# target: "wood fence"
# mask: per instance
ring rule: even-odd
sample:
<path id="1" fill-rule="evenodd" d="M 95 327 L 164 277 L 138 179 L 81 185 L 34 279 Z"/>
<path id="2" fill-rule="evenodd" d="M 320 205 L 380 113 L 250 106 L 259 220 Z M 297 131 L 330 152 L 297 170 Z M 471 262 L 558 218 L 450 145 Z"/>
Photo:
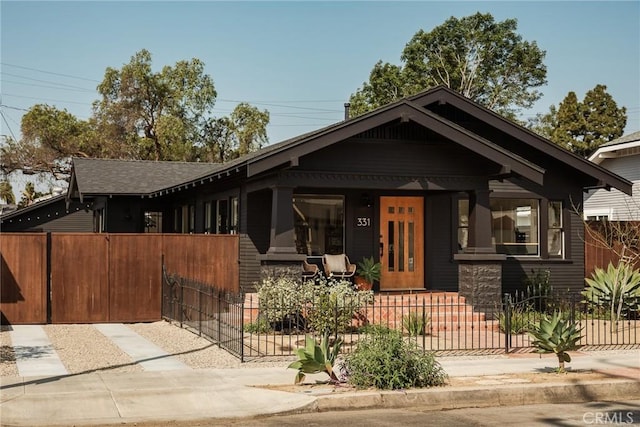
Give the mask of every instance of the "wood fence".
<path id="1" fill-rule="evenodd" d="M 2 261 L 2 295 L 0 301 L 3 324 L 52 323 L 86 323 L 156 321 L 161 319 L 162 269 L 163 260 L 168 271 L 228 290 L 239 291 L 239 235 L 115 234 L 53 233 L 47 234 L 3 233 L 0 239 L 0 253 Z"/>
<path id="2" fill-rule="evenodd" d="M 585 227 L 585 277 L 591 277 L 596 268 L 601 268 L 606 269 L 609 263 L 617 264 L 620 259 L 622 243 L 623 240 L 627 247 L 626 253 L 634 262 L 636 268 L 640 268 L 640 221 L 613 222 L 589 221 Z"/>

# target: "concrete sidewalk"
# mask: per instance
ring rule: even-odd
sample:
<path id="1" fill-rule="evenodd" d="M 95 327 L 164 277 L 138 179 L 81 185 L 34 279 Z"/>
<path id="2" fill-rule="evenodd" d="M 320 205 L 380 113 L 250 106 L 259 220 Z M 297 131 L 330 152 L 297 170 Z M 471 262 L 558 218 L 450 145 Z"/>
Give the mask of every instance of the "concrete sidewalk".
<path id="1" fill-rule="evenodd" d="M 234 418 L 290 412 L 357 408 L 417 406 L 436 409 L 476 406 L 494 406 L 599 400 L 640 400 L 640 350 L 633 351 L 574 353 L 573 361 L 568 365 L 572 370 L 589 369 L 609 373 L 611 380 L 584 383 L 478 385 L 471 387 L 441 387 L 432 389 L 388 392 L 372 391 L 320 394 L 309 394 L 279 391 L 251 386 L 256 385 L 292 384 L 296 371 L 282 367 L 227 369 L 173 370 L 159 372 L 115 373 L 107 372 L 37 377 L 3 377 L 0 388 L 0 422 L 3 426 L 76 425 L 131 423 L 146 421 L 180 421 L 213 418 Z M 557 358 L 529 355 L 520 357 L 477 358 L 471 359 L 442 358 L 441 362 L 450 377 L 471 376 L 498 376 L 503 374 L 544 372 L 557 367 Z M 326 378 L 312 375 L 309 381 Z"/>

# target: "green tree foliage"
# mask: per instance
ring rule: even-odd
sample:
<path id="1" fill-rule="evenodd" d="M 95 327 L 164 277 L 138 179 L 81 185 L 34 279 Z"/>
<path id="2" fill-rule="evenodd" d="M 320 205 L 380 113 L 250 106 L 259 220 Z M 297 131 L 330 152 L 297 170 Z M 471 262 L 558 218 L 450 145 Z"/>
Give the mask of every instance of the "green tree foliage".
<path id="1" fill-rule="evenodd" d="M 30 205 L 38 198 L 44 195 L 44 193 L 39 192 L 35 190 L 35 185 L 31 182 L 27 182 L 23 191 L 21 199 L 18 203 L 18 208 L 22 208 L 26 207 Z"/>
<path id="2" fill-rule="evenodd" d="M 15 197 L 13 191 L 12 185 L 7 181 L 1 181 L 0 184 L 0 200 L 4 201 L 5 204 L 15 204 Z"/>
<path id="3" fill-rule="evenodd" d="M 452 17 L 429 32 L 420 29 L 406 45 L 401 55 L 402 67 L 380 61 L 374 67 L 369 78 L 351 97 L 352 114 L 357 115 L 398 99 L 438 85 L 444 85 L 485 106 L 508 117 L 513 117 L 518 108 L 530 108 L 542 95 L 536 88 L 546 84 L 546 67 L 543 63 L 545 52 L 539 48 L 535 42 L 524 41 L 516 31 L 518 22 L 512 18 L 497 23 L 491 14 L 477 13 L 460 19 Z"/>
<path id="4" fill-rule="evenodd" d="M 107 67 L 103 81 L 96 87 L 102 98 L 93 103 L 92 117 L 87 121 L 80 120 L 66 111 L 45 105 L 35 105 L 22 117 L 22 140 L 6 138 L 0 149 L 0 168 L 6 175 L 20 169 L 27 173 L 51 173 L 57 178 L 68 178 L 70 170 L 70 157 L 77 156 L 104 158 L 193 161 L 198 160 L 222 162 L 258 149 L 268 141 L 266 131 L 270 114 L 245 103 L 240 103 L 229 117 L 216 118 L 211 115 L 217 94 L 212 78 L 204 72 L 204 64 L 198 59 L 178 61 L 174 66 L 165 66 L 159 71 L 153 71 L 151 54 L 144 49 L 131 57 L 131 61 L 120 68 Z"/>
<path id="5" fill-rule="evenodd" d="M 622 136 L 627 120 L 625 107 L 618 108 L 617 104 L 611 95 L 607 93 L 605 85 L 599 84 L 587 92 L 581 103 L 574 92 L 569 92 L 557 108 L 552 104 L 548 113 L 537 116 L 527 124 L 532 130 L 580 156 L 587 157 L 593 153 L 600 145 Z"/>

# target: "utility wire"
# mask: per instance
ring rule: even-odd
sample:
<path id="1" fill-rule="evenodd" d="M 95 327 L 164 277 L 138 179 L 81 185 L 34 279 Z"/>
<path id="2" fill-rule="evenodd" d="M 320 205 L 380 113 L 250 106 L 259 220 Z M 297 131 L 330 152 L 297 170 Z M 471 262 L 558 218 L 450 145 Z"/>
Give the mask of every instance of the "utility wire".
<path id="1" fill-rule="evenodd" d="M 100 81 L 93 79 L 65 74 L 48 71 L 43 70 L 34 68 L 27 67 L 11 64 L 3 62 L 0 62 L 1 65 L 6 66 L 13 67 L 26 70 L 34 71 L 42 73 L 66 77 L 93 82 L 100 83 Z"/>
<path id="2" fill-rule="evenodd" d="M 46 83 L 61 86 L 68 88 L 76 89 L 86 91 L 96 91 L 93 89 L 89 89 L 82 87 L 55 82 L 47 80 L 36 79 L 15 74 L 3 72 L 0 72 L 0 74 L 4 76 L 17 77 L 23 79 L 37 82 L 42 83 Z M 16 83 L 18 82 L 9 81 L 5 80 L 3 81 L 8 82 Z M 27 84 L 26 82 L 21 84 Z"/>
<path id="3" fill-rule="evenodd" d="M 1 108 L 0 110 L 0 114 L 6 125 L 12 137 L 16 142 L 17 140 L 17 139 L 10 126 Z"/>

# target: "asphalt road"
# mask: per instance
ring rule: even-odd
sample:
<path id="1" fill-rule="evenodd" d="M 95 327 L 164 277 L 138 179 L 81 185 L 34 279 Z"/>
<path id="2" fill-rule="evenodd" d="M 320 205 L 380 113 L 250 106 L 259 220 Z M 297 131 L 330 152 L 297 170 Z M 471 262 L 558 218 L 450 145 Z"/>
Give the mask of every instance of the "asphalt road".
<path id="1" fill-rule="evenodd" d="M 443 411 L 427 411 L 416 408 L 377 410 L 340 411 L 283 415 L 245 419 L 218 419 L 182 422 L 177 421 L 164 423 L 136 423 L 135 427 L 185 427 L 189 426 L 214 427 L 222 426 L 243 427 L 298 427 L 302 425 L 306 427 L 318 426 L 381 427 L 395 426 L 410 427 L 441 426 L 454 427 L 471 427 L 505 425 L 530 426 L 557 426 L 561 427 L 599 425 L 640 425 L 640 400 L 617 402 L 594 402 L 570 404 L 547 404 L 510 407 L 474 408 Z M 123 427 L 129 424 L 113 424 L 93 427 Z"/>

